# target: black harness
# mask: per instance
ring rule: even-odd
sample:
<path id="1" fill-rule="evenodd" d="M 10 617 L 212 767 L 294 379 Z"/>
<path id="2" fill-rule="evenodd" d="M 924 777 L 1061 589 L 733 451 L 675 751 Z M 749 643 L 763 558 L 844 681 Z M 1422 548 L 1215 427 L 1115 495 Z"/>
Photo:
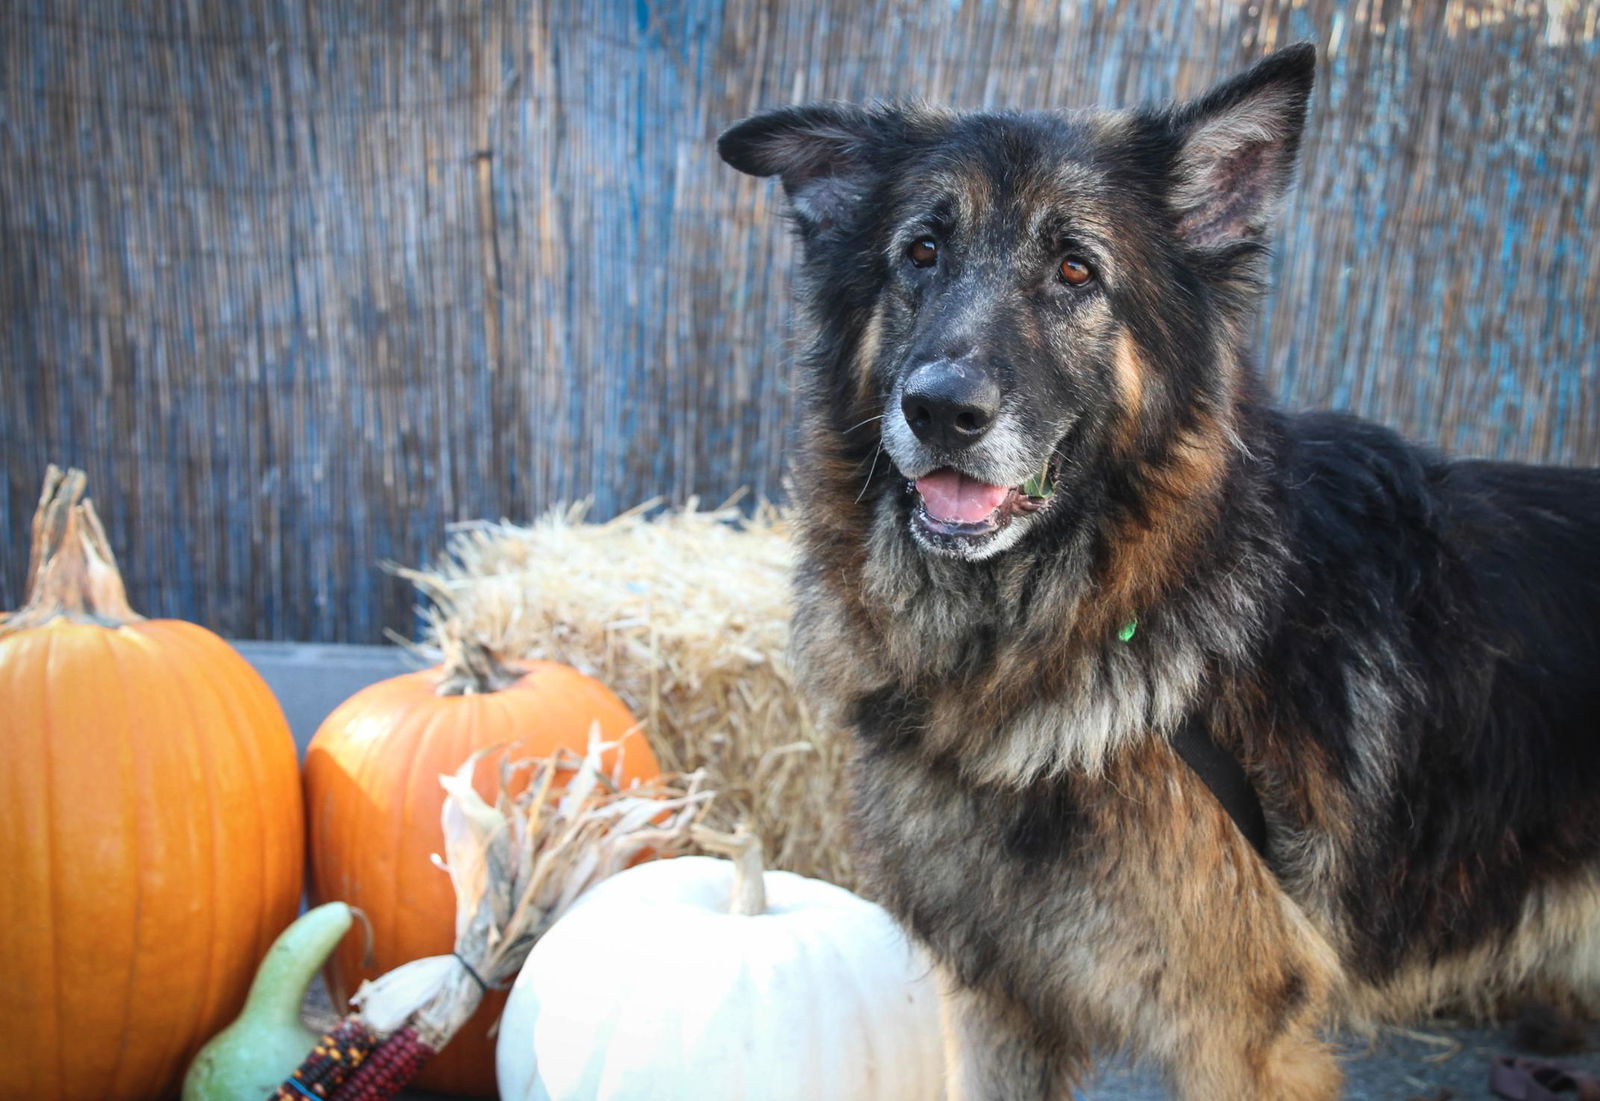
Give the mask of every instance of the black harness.
<path id="1" fill-rule="evenodd" d="M 1266 820 L 1260 799 L 1243 767 L 1234 755 L 1216 743 L 1205 724 L 1196 716 L 1190 716 L 1172 736 L 1172 747 L 1215 796 L 1241 833 L 1268 864 Z"/>

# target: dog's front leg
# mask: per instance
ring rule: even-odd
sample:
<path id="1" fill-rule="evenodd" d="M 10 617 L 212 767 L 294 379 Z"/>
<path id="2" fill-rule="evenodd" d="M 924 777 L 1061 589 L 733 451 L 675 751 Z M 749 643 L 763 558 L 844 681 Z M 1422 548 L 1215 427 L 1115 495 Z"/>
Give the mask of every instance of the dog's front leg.
<path id="1" fill-rule="evenodd" d="M 992 996 L 963 986 L 945 975 L 942 1009 L 945 1033 L 948 1101 L 1053 1101 L 1070 1098 L 1072 1082 L 1084 1065 L 1084 1054 L 1067 1043 L 1046 1042 L 1023 1011 Z"/>

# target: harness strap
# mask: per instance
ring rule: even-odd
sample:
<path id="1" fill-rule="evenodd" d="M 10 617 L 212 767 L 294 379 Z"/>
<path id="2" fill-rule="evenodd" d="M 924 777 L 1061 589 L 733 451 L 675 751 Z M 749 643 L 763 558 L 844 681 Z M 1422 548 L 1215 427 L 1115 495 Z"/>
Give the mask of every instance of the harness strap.
<path id="1" fill-rule="evenodd" d="M 1267 860 L 1267 825 L 1259 797 L 1243 767 L 1234 755 L 1217 744 L 1206 725 L 1198 716 L 1189 716 L 1173 735 L 1172 744 L 1176 752 L 1214 795 L 1242 834 L 1263 859 Z"/>

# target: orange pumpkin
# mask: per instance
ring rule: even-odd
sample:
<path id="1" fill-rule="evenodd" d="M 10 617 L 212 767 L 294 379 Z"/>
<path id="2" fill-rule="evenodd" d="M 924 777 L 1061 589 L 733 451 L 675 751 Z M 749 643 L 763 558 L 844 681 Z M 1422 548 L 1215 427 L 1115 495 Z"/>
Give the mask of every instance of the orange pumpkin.
<path id="1" fill-rule="evenodd" d="M 311 893 L 315 902 L 338 899 L 359 907 L 371 918 L 373 942 L 371 965 L 364 968 L 360 944 L 342 944 L 329 963 L 329 985 L 338 1006 L 364 981 L 417 958 L 450 953 L 454 944 L 455 899 L 448 877 L 429 858 L 443 849 L 440 774 L 454 772 L 474 751 L 517 743 L 487 756 L 477 766 L 474 783 L 485 799 L 495 797 L 501 760 L 550 755 L 562 747 L 583 754 L 594 722 L 608 742 L 636 728 L 634 715 L 606 686 L 568 666 L 548 661 L 529 662 L 516 671 L 499 665 L 481 647 L 466 644 L 438 668 L 395 677 L 362 690 L 334 711 L 319 728 L 308 749 L 303 776 L 310 824 Z M 475 1097 L 495 1094 L 494 1045 L 488 1033 L 504 1005 L 506 994 L 494 992 L 414 1082 L 420 1088 Z M 635 734 L 621 746 L 624 784 L 658 775 L 659 767 L 642 736 Z M 611 750 L 605 766 L 613 767 L 618 750 Z"/>
<path id="2" fill-rule="evenodd" d="M 239 1012 L 259 959 L 296 913 L 302 888 L 303 826 L 295 747 L 282 711 L 261 677 L 221 638 L 189 622 L 145 619 L 130 610 L 108 543 L 84 491 L 85 475 L 50 468 L 36 518 L 28 603 L 0 621 L 0 848 L 8 863 L 0 882 L 0 975 L 6 976 L 0 1021 L 7 1057 L 0 1060 L 0 1097 L 40 1097 L 64 1101 L 160 1097 L 172 1092 L 196 1050 Z"/>

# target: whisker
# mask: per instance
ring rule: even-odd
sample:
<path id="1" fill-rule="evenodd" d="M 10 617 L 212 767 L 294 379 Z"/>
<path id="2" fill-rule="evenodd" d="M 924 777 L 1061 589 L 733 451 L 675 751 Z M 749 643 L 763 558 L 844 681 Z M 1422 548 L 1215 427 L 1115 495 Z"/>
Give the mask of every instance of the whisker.
<path id="1" fill-rule="evenodd" d="M 885 414 L 880 414 L 867 418 L 844 430 L 842 434 L 848 434 L 874 421 L 882 420 Z"/>
<path id="2" fill-rule="evenodd" d="M 860 503 L 867 489 L 870 485 L 875 471 L 877 459 L 883 451 L 881 438 L 875 450 L 868 474 L 854 503 Z"/>

